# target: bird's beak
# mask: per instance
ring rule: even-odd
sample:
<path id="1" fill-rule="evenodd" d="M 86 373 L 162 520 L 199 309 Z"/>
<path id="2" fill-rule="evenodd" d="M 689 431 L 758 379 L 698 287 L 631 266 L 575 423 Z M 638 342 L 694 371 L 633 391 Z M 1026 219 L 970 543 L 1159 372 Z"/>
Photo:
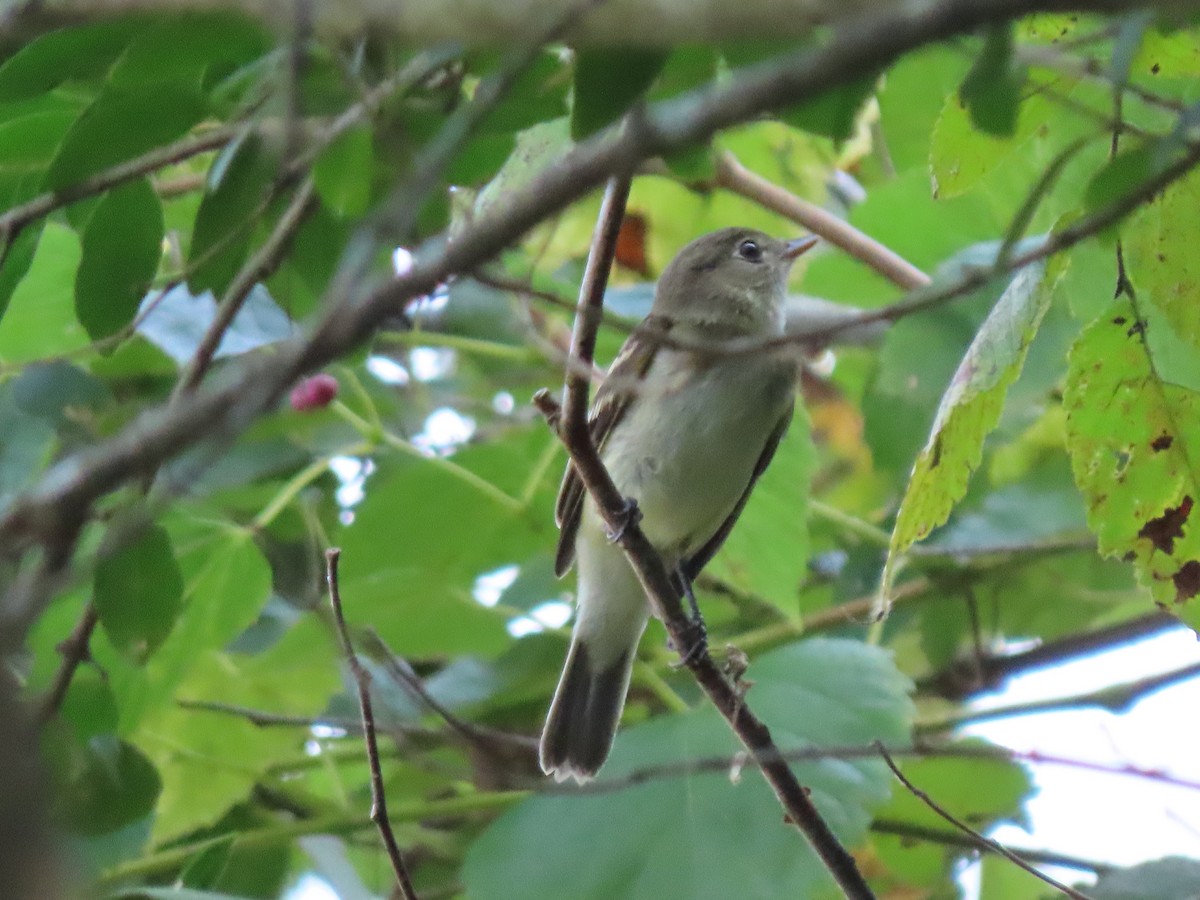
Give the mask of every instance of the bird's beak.
<path id="1" fill-rule="evenodd" d="M 818 241 L 817 237 L 813 235 L 807 235 L 807 236 L 789 241 L 785 245 L 784 257 L 789 260 L 793 260 L 806 252 L 816 245 Z"/>

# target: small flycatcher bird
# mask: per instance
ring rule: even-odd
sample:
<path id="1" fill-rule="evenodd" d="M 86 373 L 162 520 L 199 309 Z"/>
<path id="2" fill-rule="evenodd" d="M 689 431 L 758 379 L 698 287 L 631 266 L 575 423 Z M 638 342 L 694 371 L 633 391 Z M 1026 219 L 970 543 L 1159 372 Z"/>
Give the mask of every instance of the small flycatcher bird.
<path id="1" fill-rule="evenodd" d="M 661 341 L 665 336 L 690 343 L 782 335 L 787 277 L 794 260 L 817 242 L 813 236 L 785 242 L 747 228 L 725 228 L 687 244 L 662 273 L 649 315 L 629 336 L 597 393 L 590 414 L 590 433 L 619 492 L 637 503 L 644 533 L 686 588 L 727 538 L 756 481 L 768 465 L 792 417 L 798 355 L 787 348 L 730 356 L 671 348 Z M 570 777 L 581 782 L 594 776 L 609 755 L 626 696 L 636 650 L 650 613 L 650 605 L 627 557 L 614 542 L 574 468 L 568 463 L 555 508 L 560 532 L 555 571 L 560 577 L 578 560 L 577 613 L 569 651 L 540 742 L 540 768 L 560 781 Z"/>

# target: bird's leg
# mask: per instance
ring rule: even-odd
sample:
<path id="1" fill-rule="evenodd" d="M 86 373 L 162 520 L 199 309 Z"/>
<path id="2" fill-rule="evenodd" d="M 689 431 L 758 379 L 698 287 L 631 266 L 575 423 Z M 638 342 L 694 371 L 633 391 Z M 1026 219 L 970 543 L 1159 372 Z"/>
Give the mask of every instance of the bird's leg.
<path id="1" fill-rule="evenodd" d="M 691 579 L 681 564 L 673 573 L 681 594 L 687 599 L 690 613 L 688 621 L 688 647 L 679 649 L 680 659 L 675 665 L 679 667 L 685 666 L 699 653 L 703 652 L 707 647 L 707 628 L 694 593 Z"/>
<path id="2" fill-rule="evenodd" d="M 624 537 L 627 530 L 641 522 L 642 514 L 636 500 L 631 497 L 625 497 L 617 528 L 607 530 L 607 537 L 611 543 L 618 543 Z"/>

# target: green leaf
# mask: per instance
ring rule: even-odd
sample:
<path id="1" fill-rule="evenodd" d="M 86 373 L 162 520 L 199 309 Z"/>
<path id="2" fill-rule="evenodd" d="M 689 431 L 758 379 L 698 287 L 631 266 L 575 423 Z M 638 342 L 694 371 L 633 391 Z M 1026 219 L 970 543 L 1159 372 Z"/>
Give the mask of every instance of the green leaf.
<path id="1" fill-rule="evenodd" d="M 10 118 L 0 123 L 0 201 L 10 207 L 36 196 L 50 160 L 78 115 L 78 110 L 47 104 L 49 108 Z"/>
<path id="2" fill-rule="evenodd" d="M 1200 206 L 1200 176 L 1194 175 L 1173 184 L 1143 207 L 1122 230 L 1127 266 L 1141 296 L 1145 296 L 1162 311 L 1175 334 L 1200 350 L 1200 260 L 1180 223 L 1188 220 Z"/>
<path id="3" fill-rule="evenodd" d="M 75 735 L 81 743 L 99 735 L 115 733 L 118 723 L 118 712 L 115 699 L 106 677 L 96 667 L 85 665 L 77 669 L 71 681 L 61 707 L 61 716 L 73 726 Z"/>
<path id="4" fill-rule="evenodd" d="M 959 90 L 959 97 L 969 112 L 972 122 L 982 131 L 998 136 L 1010 136 L 1015 132 L 1025 73 L 1016 68 L 1013 61 L 1013 27 L 1011 22 L 989 28 L 981 51 Z"/>
<path id="5" fill-rule="evenodd" d="M 846 140 L 854 134 L 860 110 L 873 94 L 879 78 L 875 73 L 839 85 L 803 103 L 780 111 L 780 118 L 788 124 L 806 131 L 838 141 Z"/>
<path id="6" fill-rule="evenodd" d="M 940 198 L 956 197 L 971 190 L 1011 159 L 1032 140 L 1046 123 L 1063 115 L 1059 108 L 1039 93 L 1031 96 L 1021 104 L 1018 119 L 1012 131 L 1000 135 L 973 127 L 969 110 L 958 96 L 952 95 L 947 98 L 934 126 L 929 147 L 929 161 L 936 196 Z"/>
<path id="7" fill-rule="evenodd" d="M 1193 600 L 1200 591 L 1200 531 L 1191 520 L 1195 498 L 1200 495 L 1200 393 L 1162 379 L 1146 337 L 1147 324 L 1129 297 L 1123 297 L 1083 332 L 1071 350 L 1063 401 L 1067 411 L 1067 443 L 1076 483 L 1088 502 L 1088 525 L 1097 536 L 1101 553 L 1132 559 L 1141 581 L 1149 587 L 1154 598 L 1196 628 L 1200 626 L 1200 602 Z"/>
<path id="8" fill-rule="evenodd" d="M 49 32 L 28 43 L 0 66 L 0 104 L 41 96 L 66 81 L 91 78 L 101 75 L 123 51 L 133 36 L 144 27 L 144 21 L 128 18 L 100 22 Z"/>
<path id="9" fill-rule="evenodd" d="M 793 616 L 797 611 L 797 592 L 806 575 L 810 548 L 807 521 L 807 501 L 811 477 L 816 462 L 808 417 L 802 405 L 798 404 L 789 432 L 781 442 L 770 466 L 761 478 L 735 528 L 707 570 L 740 589 L 764 598 Z"/>
<path id="10" fill-rule="evenodd" d="M 662 51 L 619 48 L 578 50 L 576 54 L 574 74 L 574 97 L 571 115 L 571 136 L 578 141 L 616 120 L 649 88 L 667 61 L 668 54 Z"/>
<path id="11" fill-rule="evenodd" d="M 542 480 L 531 505 L 520 508 L 495 497 L 459 472 L 445 468 L 433 460 L 384 458 L 369 482 L 365 498 L 355 511 L 355 521 L 336 539 L 343 551 L 341 585 L 348 619 L 369 622 L 396 651 L 409 655 L 478 653 L 490 656 L 507 644 L 503 616 L 479 604 L 471 594 L 476 578 L 485 573 L 524 560 L 555 545 L 552 505 L 557 473 Z M 487 482 L 505 487 L 510 496 L 520 491 L 531 462 L 545 451 L 546 436 L 542 428 L 525 428 L 456 454 L 451 461 Z M 446 535 L 457 533 L 464 522 L 471 522 L 471 540 L 446 540 Z"/>
<path id="12" fill-rule="evenodd" d="M 131 322 L 156 273 L 162 252 L 163 224 L 161 204 L 148 179 L 139 179 L 107 192 L 92 214 L 82 238 L 82 256 L 75 280 L 75 308 L 78 319 L 93 339 L 99 339 L 115 333 Z"/>
<path id="13" fill-rule="evenodd" d="M 371 178 L 374 160 L 372 129 L 363 125 L 348 130 L 325 149 L 314 166 L 314 175 L 317 192 L 327 209 L 338 217 L 359 217 L 366 211 L 371 197 Z"/>
<path id="14" fill-rule="evenodd" d="M 480 131 L 493 134 L 500 133 L 510 134 L 565 115 L 567 111 L 567 96 L 569 77 L 564 63 L 557 53 L 547 51 L 541 53 L 520 75 L 505 96 L 484 119 L 480 126 Z"/>
<path id="15" fill-rule="evenodd" d="M 7 362 L 22 362 L 67 351 L 86 343 L 87 335 L 79 325 L 74 308 L 73 278 L 79 263 L 81 251 L 76 233 L 58 222 L 50 222 L 42 229 L 31 227 L 23 231 L 11 248 L 0 274 L 0 285 L 13 292 L 0 324 L 0 357 Z M 24 256 L 23 267 L 18 266 L 18 255 Z"/>
<path id="16" fill-rule="evenodd" d="M 112 85 L 135 86 L 154 82 L 175 81 L 186 82 L 201 88 L 206 75 L 213 72 L 224 73 L 232 66 L 248 63 L 269 50 L 273 43 L 260 26 L 248 18 L 231 13 L 183 11 L 159 19 L 137 34 L 110 72 L 108 80 Z"/>
<path id="17" fill-rule="evenodd" d="M 159 82 L 106 89 L 79 117 L 69 131 L 49 167 L 45 187 L 54 190 L 66 188 L 94 174 L 179 138 L 204 116 L 207 105 L 195 86 L 182 82 Z"/>
<path id="18" fill-rule="evenodd" d="M 965 494 L 970 476 L 982 458 L 983 441 L 999 421 L 1007 389 L 1019 375 L 1029 346 L 1047 308 L 1051 293 L 1044 283 L 1044 267 L 1038 262 L 1018 271 L 978 331 L 941 400 L 927 444 L 917 457 L 893 530 L 884 578 L 887 584 L 894 563 L 906 549 L 946 521 L 953 506 Z"/>
<path id="19" fill-rule="evenodd" d="M 250 136 L 226 146 L 213 164 L 205 194 L 197 213 L 188 256 L 188 285 L 193 294 L 203 294 L 207 289 L 220 296 L 236 274 L 249 252 L 251 234 L 262 214 L 267 195 L 276 173 L 276 162 L 257 137 Z"/>
<path id="20" fill-rule="evenodd" d="M 1200 882 L 1200 861 L 1184 857 L 1167 857 L 1124 869 L 1115 870 L 1102 875 L 1094 886 L 1088 889 L 1089 896 L 1096 900 L 1194 900 L 1197 886 Z"/>
<path id="21" fill-rule="evenodd" d="M 47 362 L 30 364 L 12 383 L 15 404 L 24 412 L 47 421 L 57 428 L 65 427 L 80 410 L 94 409 L 111 402 L 111 395 L 104 383 L 87 372 L 64 360 L 55 360 Z"/>
<path id="22" fill-rule="evenodd" d="M 746 765 L 735 779 L 725 772 L 660 777 L 610 794 L 532 797 L 501 817 L 470 847 L 462 872 L 467 897 L 494 897 L 494 886 L 519 884 L 522 898 L 560 898 L 567 883 L 574 898 L 749 897 L 809 897 L 829 883 L 827 869 L 782 819 L 777 801 L 753 765 Z M 748 699 L 770 728 L 781 749 L 907 740 L 912 712 L 907 683 L 886 652 L 853 641 L 813 639 L 788 646 L 754 661 L 748 676 L 755 682 Z M 663 717 L 618 733 L 613 755 L 599 780 L 619 779 L 643 766 L 678 765 L 683 760 L 733 754 L 739 746 L 725 723 L 707 704 L 686 713 Z M 886 800 L 891 788 L 889 773 L 880 760 L 829 760 L 794 764 L 798 780 L 812 790 L 812 799 L 843 843 L 855 847 L 864 837 L 873 809 Z"/>
<path id="23" fill-rule="evenodd" d="M 54 430 L 48 423 L 21 410 L 15 400 L 13 383 L 0 384 L 0 433 L 5 437 L 0 443 L 0 503 L 29 485 L 35 476 L 49 461 L 55 442 Z"/>
<path id="24" fill-rule="evenodd" d="M 258 727 L 240 716 L 182 708 L 173 702 L 164 702 L 148 713 L 133 735 L 161 772 L 163 787 L 153 828 L 156 838 L 172 837 L 211 824 L 233 805 L 245 800 L 275 762 L 302 757 L 308 735 L 305 730 Z M 172 698 L 224 703 L 288 715 L 316 716 L 324 710 L 332 693 L 341 688 L 339 654 L 326 628 L 311 615 L 296 622 L 277 643 L 256 654 L 209 651 L 197 655 L 185 680 L 178 686 Z M 120 694 L 134 693 L 142 687 L 133 680 Z"/>
<path id="25" fill-rule="evenodd" d="M 159 525 L 147 527 L 133 542 L 101 560 L 97 566 L 94 584 L 94 601 L 101 624 L 113 645 L 132 658 L 144 660 L 162 643 L 173 627 L 181 607 L 183 582 L 169 536 Z"/>
<path id="26" fill-rule="evenodd" d="M 145 817 L 153 811 L 161 789 L 161 782 L 154 766 L 139 749 L 110 735 L 94 737 L 77 750 L 71 761 L 71 770 L 59 793 L 63 817 L 71 829 L 84 834 L 95 835 L 110 833 Z"/>

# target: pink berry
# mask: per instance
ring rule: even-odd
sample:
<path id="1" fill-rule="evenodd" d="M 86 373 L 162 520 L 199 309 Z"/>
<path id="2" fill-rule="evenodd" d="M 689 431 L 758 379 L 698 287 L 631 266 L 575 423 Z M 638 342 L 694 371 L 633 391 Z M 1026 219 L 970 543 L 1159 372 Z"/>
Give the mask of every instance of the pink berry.
<path id="1" fill-rule="evenodd" d="M 300 381 L 292 390 L 290 396 L 290 405 L 294 410 L 302 412 L 326 407 L 337 396 L 339 385 L 335 377 L 326 373 L 320 373 Z"/>

